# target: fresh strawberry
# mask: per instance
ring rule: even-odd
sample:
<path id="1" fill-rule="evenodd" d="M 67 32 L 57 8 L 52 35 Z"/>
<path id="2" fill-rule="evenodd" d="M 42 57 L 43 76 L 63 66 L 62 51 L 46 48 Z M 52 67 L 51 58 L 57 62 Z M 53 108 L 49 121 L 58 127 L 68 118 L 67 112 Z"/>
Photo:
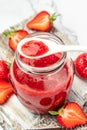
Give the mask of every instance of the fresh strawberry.
<path id="1" fill-rule="evenodd" d="M 30 29 L 40 31 L 45 31 L 43 32 L 50 31 L 51 30 L 53 23 L 53 22 L 56 18 L 56 14 L 54 12 L 52 16 L 46 11 L 42 11 L 36 15 L 32 20 L 28 22 L 26 26 Z"/>
<path id="2" fill-rule="evenodd" d="M 12 28 L 12 31 L 10 31 L 4 32 L 5 36 L 9 37 L 9 43 L 8 43 L 10 48 L 14 51 L 16 50 L 17 45 L 20 41 L 21 40 L 27 35 L 28 35 L 28 32 L 27 31 L 23 29 L 19 30 L 14 30 L 16 29 Z"/>
<path id="3" fill-rule="evenodd" d="M 9 82 L 1 80 L 0 81 L 0 105 L 5 103 L 13 92 L 13 90 Z"/>
<path id="4" fill-rule="evenodd" d="M 50 111 L 48 112 L 52 115 L 57 115 L 57 119 L 60 125 L 64 126 L 66 128 L 73 128 L 77 126 L 86 124 L 87 122 L 87 118 L 86 114 L 85 114 L 80 106 L 80 105 L 75 102 L 68 102 L 70 103 L 66 104 L 61 108 L 57 111 Z"/>
<path id="5" fill-rule="evenodd" d="M 0 60 L 0 79 L 5 80 L 9 79 L 8 78 L 8 75 L 9 71 L 8 66 L 4 60 Z"/>
<path id="6" fill-rule="evenodd" d="M 81 54 L 76 58 L 74 62 L 76 74 L 83 79 L 87 80 L 87 53 L 83 53 Z"/>

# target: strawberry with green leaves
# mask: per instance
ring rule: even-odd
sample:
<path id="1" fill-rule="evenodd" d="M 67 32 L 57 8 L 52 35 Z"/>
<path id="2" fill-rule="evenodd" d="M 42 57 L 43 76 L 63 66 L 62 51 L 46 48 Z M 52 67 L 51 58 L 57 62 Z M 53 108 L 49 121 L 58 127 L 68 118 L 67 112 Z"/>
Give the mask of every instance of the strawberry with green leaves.
<path id="1" fill-rule="evenodd" d="M 81 78 L 85 80 L 87 80 L 87 53 L 82 53 L 75 59 L 74 63 L 75 67 L 75 71 L 77 75 Z"/>
<path id="2" fill-rule="evenodd" d="M 40 12 L 30 21 L 26 24 L 27 28 L 38 31 L 41 31 L 46 32 L 51 30 L 53 25 L 53 21 L 56 20 L 57 15 L 56 15 L 54 12 L 52 16 L 46 11 L 42 11 Z"/>
<path id="3" fill-rule="evenodd" d="M 8 37 L 9 39 L 9 43 L 8 44 L 10 48 L 14 51 L 16 50 L 17 45 L 20 41 L 21 40 L 26 36 L 28 35 L 28 32 L 26 30 L 22 29 L 17 30 L 13 28 L 10 28 L 13 30 L 4 32 L 4 35 Z"/>
<path id="4" fill-rule="evenodd" d="M 52 115 L 56 115 L 57 120 L 61 126 L 65 126 L 63 127 L 68 128 L 70 129 L 75 127 L 81 125 L 87 124 L 87 116 L 83 111 L 79 104 L 78 104 L 75 102 L 70 102 L 66 104 L 61 108 L 57 111 L 50 111 L 48 112 Z"/>

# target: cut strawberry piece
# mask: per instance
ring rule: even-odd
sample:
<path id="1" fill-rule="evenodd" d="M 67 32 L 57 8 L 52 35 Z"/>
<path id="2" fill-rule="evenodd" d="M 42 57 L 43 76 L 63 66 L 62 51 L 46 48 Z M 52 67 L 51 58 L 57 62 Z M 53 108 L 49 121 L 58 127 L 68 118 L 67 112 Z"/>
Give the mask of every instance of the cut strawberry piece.
<path id="1" fill-rule="evenodd" d="M 50 31 L 52 27 L 53 23 L 53 22 L 56 18 L 56 14 L 55 13 L 51 16 L 47 11 L 42 11 L 36 15 L 32 20 L 28 22 L 26 26 L 30 29 L 40 31 L 46 31 L 44 32 L 49 31 Z"/>
<path id="2" fill-rule="evenodd" d="M 0 104 L 4 104 L 6 102 L 13 92 L 13 90 L 9 82 L 1 80 L 0 81 Z"/>
<path id="3" fill-rule="evenodd" d="M 8 79 L 8 75 L 9 71 L 8 66 L 4 60 L 0 60 L 0 81 L 2 79 L 3 80 L 7 80 Z"/>
<path id="4" fill-rule="evenodd" d="M 87 53 L 83 53 L 79 55 L 74 62 L 76 74 L 81 78 L 85 80 L 87 80 Z"/>
<path id="5" fill-rule="evenodd" d="M 80 104 L 78 104 L 74 102 L 69 102 L 69 103 L 63 106 L 62 108 L 55 112 L 56 111 L 49 111 L 49 113 L 51 113 L 53 115 L 57 115 L 57 119 L 60 125 L 64 126 L 66 128 L 70 128 L 68 129 L 73 128 L 77 126 L 82 125 L 83 125 L 87 123 L 87 117 L 85 113 L 84 113 L 82 109 L 79 105 Z"/>
<path id="6" fill-rule="evenodd" d="M 17 30 L 13 29 L 12 31 L 4 32 L 5 36 L 9 37 L 9 43 L 8 43 L 10 48 L 14 51 L 15 51 L 15 50 L 17 46 L 17 45 L 20 41 L 21 40 L 27 35 L 28 35 L 28 32 L 27 31 L 23 29 L 21 30 Z"/>

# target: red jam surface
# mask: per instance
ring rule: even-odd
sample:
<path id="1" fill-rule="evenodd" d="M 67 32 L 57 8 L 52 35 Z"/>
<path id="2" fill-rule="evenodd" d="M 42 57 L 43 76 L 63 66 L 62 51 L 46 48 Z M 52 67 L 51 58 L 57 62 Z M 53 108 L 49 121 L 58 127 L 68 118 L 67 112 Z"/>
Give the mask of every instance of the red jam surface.
<path id="1" fill-rule="evenodd" d="M 66 98 L 66 97 L 70 90 L 73 79 L 73 65 L 71 60 L 67 60 L 65 65 L 62 68 L 62 69 L 54 71 L 51 73 L 39 74 L 31 73 L 27 73 L 21 69 L 18 65 L 15 60 L 11 66 L 10 73 L 10 79 L 14 88 L 14 90 L 16 94 L 20 100 L 24 105 L 28 107 L 31 112 L 38 113 L 39 115 L 39 113 L 43 114 L 49 112 L 47 111 L 55 109 L 63 104 Z M 51 65 L 57 62 L 61 58 L 62 54 L 63 53 L 59 53 L 47 57 L 36 60 L 31 61 L 28 59 L 21 56 L 20 57 L 21 60 L 27 64 L 28 64 L 35 67 L 45 67 L 47 66 L 52 67 L 49 65 Z M 21 49 L 27 48 L 23 46 L 23 48 Z M 33 55 L 38 55 L 34 53 L 33 53 Z M 23 50 L 22 50 L 23 52 L 25 51 Z M 41 54 L 41 52 L 38 53 Z M 44 53 L 44 48 L 43 51 Z"/>
<path id="2" fill-rule="evenodd" d="M 32 40 L 27 42 L 22 46 L 22 48 L 21 49 L 24 54 L 28 56 L 39 56 L 47 52 L 48 52 L 49 49 L 47 45 L 46 47 L 46 43 L 45 45 L 42 41 Z"/>
<path id="3" fill-rule="evenodd" d="M 58 63 L 58 59 L 59 61 L 62 56 L 62 53 L 57 53 L 52 55 L 51 55 L 41 58 L 35 59 L 25 58 L 24 56 L 20 55 L 20 57 L 21 61 L 22 61 L 27 64 L 33 67 L 45 67 L 55 64 L 57 61 Z"/>

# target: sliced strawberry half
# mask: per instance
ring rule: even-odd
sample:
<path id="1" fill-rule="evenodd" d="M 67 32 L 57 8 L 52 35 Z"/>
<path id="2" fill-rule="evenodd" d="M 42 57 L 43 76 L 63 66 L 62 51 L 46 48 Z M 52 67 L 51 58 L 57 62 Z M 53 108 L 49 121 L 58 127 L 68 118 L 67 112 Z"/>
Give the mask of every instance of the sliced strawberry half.
<path id="1" fill-rule="evenodd" d="M 1 80 L 0 81 L 0 105 L 5 103 L 11 95 L 13 92 L 13 90 L 9 82 Z"/>
<path id="2" fill-rule="evenodd" d="M 8 44 L 10 48 L 14 51 L 16 50 L 17 45 L 20 41 L 21 40 L 27 35 L 28 35 L 28 32 L 25 30 L 24 29 L 16 30 L 13 28 L 12 27 L 12 31 L 10 31 L 4 32 L 5 36 L 9 37 L 9 43 Z"/>
<path id="3" fill-rule="evenodd" d="M 55 13 L 51 16 L 47 11 L 42 11 L 36 15 L 33 19 L 26 24 L 26 26 L 30 29 L 40 31 L 46 31 L 44 32 L 49 31 L 50 31 L 52 27 L 54 19 L 55 20 L 57 16 Z"/>
<path id="4" fill-rule="evenodd" d="M 69 103 L 63 106 L 62 108 L 55 112 L 56 111 L 49 111 L 49 113 L 51 113 L 53 115 L 57 115 L 57 121 L 58 121 L 60 125 L 64 126 L 66 128 L 70 128 L 68 129 L 73 128 L 77 126 L 82 125 L 83 125 L 87 123 L 87 116 L 79 105 L 80 104 L 78 104 L 75 102 L 69 102 Z"/>

